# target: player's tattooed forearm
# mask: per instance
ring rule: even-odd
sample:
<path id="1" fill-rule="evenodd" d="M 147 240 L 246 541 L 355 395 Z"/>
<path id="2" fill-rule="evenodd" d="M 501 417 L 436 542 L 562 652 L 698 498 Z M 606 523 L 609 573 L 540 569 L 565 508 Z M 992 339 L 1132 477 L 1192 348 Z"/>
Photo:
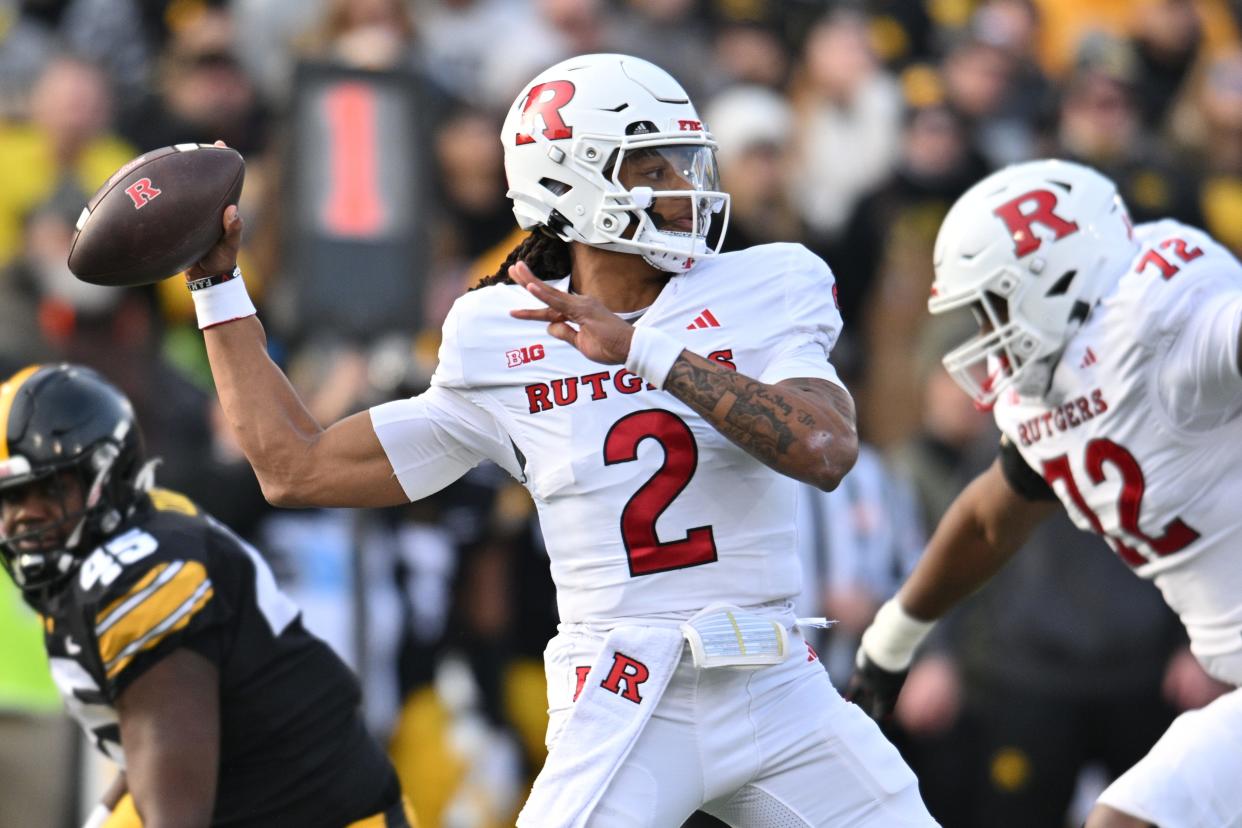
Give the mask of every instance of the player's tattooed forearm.
<path id="1" fill-rule="evenodd" d="M 795 420 L 804 427 L 814 427 L 815 420 L 811 413 L 797 407 L 783 395 L 739 374 L 719 371 L 705 365 L 700 365 L 683 355 L 674 365 L 666 380 L 665 388 L 695 409 L 708 416 L 725 436 L 763 461 L 776 461 L 786 456 L 797 439 L 790 421 Z"/>

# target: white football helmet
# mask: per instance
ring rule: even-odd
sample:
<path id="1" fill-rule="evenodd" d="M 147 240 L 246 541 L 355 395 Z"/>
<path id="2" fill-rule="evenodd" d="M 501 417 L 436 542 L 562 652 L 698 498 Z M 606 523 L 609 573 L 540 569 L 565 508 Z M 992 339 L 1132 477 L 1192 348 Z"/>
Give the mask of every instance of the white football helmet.
<path id="1" fill-rule="evenodd" d="M 986 177 L 963 194 L 945 216 L 934 245 L 935 276 L 928 308 L 934 315 L 969 306 L 980 324 L 979 334 L 948 353 L 942 360 L 949 373 L 981 406 L 992 406 L 1001 391 L 1012 385 L 1021 395 L 1038 396 L 1046 391 L 1059 355 L 1104 291 L 1130 263 L 1137 249 L 1129 216 L 1113 182 L 1088 167 L 1060 160 L 1040 160 L 1013 165 Z"/>
<path id="2" fill-rule="evenodd" d="M 663 70 L 644 60 L 614 53 L 572 57 L 545 70 L 523 88 L 509 111 L 502 129 L 505 166 L 514 213 L 521 228 L 547 227 L 561 239 L 641 255 L 655 267 L 674 273 L 686 271 L 699 259 L 718 254 L 727 224 L 729 196 L 719 189 L 714 142 L 681 85 Z M 715 214 L 723 214 L 714 244 L 707 239 Z M 664 216 L 655 211 L 657 198 L 663 206 L 685 203 L 685 208 L 664 206 Z M 652 169 L 633 169 L 640 158 Z M 630 187 L 622 184 L 623 165 Z M 652 187 L 635 182 L 650 179 Z"/>

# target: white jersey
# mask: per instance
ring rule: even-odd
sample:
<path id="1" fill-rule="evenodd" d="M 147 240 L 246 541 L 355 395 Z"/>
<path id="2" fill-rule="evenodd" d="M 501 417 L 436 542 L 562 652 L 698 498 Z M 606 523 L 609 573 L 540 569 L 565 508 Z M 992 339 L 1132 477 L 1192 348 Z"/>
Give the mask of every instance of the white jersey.
<path id="1" fill-rule="evenodd" d="M 751 457 L 670 393 L 654 389 L 619 365 L 600 365 L 547 333 L 544 324 L 511 318 L 509 310 L 542 306 L 521 286 L 497 284 L 459 297 L 445 322 L 439 365 L 426 394 L 372 408 L 374 428 L 408 496 L 414 500 L 438 489 L 484 458 L 493 460 L 525 484 L 537 505 L 563 622 L 657 615 L 688 615 L 714 602 L 749 605 L 790 599 L 800 592 L 800 566 L 795 543 L 796 483 Z M 690 350 L 767 384 L 802 376 L 840 382 L 828 358 L 843 323 L 835 306 L 833 277 L 825 263 L 798 244 L 770 244 L 706 260 L 686 274 L 673 277 L 635 326 L 657 328 L 677 338 Z M 568 290 L 569 277 L 549 283 Z"/>
<path id="2" fill-rule="evenodd" d="M 1136 227 L 1139 252 L 1066 347 L 1044 398 L 1032 399 L 1004 393 L 995 408 L 996 422 L 1030 467 L 1048 481 L 1078 527 L 1101 535 L 1139 575 L 1153 580 L 1187 628 L 1193 651 L 1218 678 L 1242 684 L 1242 508 L 1242 382 L 1237 363 L 1239 327 L 1242 322 L 1242 264 L 1203 232 L 1167 219 Z"/>

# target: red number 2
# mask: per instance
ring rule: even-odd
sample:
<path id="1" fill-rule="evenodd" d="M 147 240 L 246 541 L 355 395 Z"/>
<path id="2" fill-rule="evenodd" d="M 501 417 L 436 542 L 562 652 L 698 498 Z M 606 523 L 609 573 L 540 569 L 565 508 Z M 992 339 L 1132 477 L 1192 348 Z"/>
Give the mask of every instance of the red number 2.
<path id="1" fill-rule="evenodd" d="M 683 539 L 661 542 L 657 536 L 655 525 L 660 516 L 689 483 L 697 468 L 697 445 L 689 426 L 678 416 L 666 410 L 650 409 L 626 415 L 612 426 L 604 441 L 604 463 L 610 465 L 637 460 L 638 445 L 647 438 L 655 439 L 664 450 L 664 461 L 659 470 L 636 491 L 623 508 L 620 523 L 631 575 L 636 576 L 711 563 L 717 560 L 717 551 L 711 526 L 690 528 Z"/>
<path id="2" fill-rule="evenodd" d="M 1089 441 L 1085 451 L 1085 467 L 1092 484 L 1099 485 L 1105 481 L 1104 464 L 1112 465 L 1121 475 L 1123 485 L 1118 501 L 1119 525 L 1129 537 L 1146 545 L 1155 556 L 1166 556 L 1179 552 L 1199 538 L 1200 534 L 1177 517 L 1165 525 L 1159 537 L 1151 537 L 1140 528 L 1139 523 L 1146 480 L 1137 461 L 1129 451 L 1108 439 L 1100 438 Z M 1138 567 L 1149 561 L 1138 549 L 1129 545 L 1120 533 L 1106 533 L 1097 514 L 1087 505 L 1073 477 L 1067 454 L 1043 462 L 1043 475 L 1051 486 L 1057 479 L 1064 482 L 1070 499 L 1090 523 L 1094 531 L 1103 537 L 1124 561 L 1132 567 Z"/>

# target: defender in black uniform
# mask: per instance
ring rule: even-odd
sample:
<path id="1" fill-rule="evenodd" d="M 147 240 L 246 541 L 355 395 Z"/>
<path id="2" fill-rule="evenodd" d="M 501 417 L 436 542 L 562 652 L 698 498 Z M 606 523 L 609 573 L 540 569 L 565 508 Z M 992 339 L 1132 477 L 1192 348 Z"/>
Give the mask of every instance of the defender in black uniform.
<path id="1" fill-rule="evenodd" d="M 0 387 L 0 558 L 30 605 L 43 615 L 52 673 L 69 709 L 103 751 L 125 769 L 90 824 L 104 826 L 252 826 L 266 828 L 405 828 L 414 824 L 389 760 L 364 728 L 358 709 L 360 694 L 354 677 L 329 647 L 303 629 L 297 608 L 277 588 L 272 574 L 256 551 L 181 495 L 151 487 L 152 465 L 144 465 L 142 439 L 127 398 L 92 371 L 76 365 L 28 367 Z"/>

